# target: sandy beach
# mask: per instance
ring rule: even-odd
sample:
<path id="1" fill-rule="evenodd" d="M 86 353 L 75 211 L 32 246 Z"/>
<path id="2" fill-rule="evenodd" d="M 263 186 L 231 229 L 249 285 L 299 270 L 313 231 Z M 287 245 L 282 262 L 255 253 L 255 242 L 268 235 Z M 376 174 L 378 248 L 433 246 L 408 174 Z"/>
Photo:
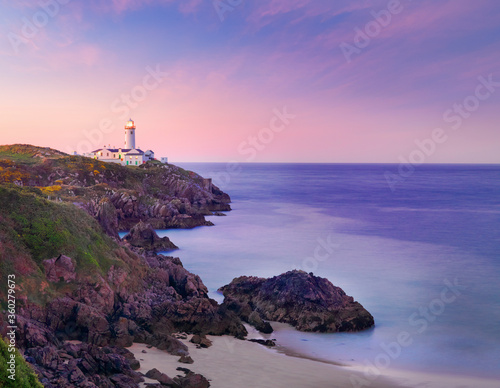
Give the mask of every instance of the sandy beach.
<path id="1" fill-rule="evenodd" d="M 207 336 L 214 343 L 209 349 L 199 349 L 187 340 L 181 340 L 187 345 L 194 364 L 189 365 L 178 363 L 179 356 L 173 356 L 155 348 L 149 348 L 144 344 L 135 344 L 129 348 L 142 365 L 139 371 L 145 374 L 148 370 L 155 368 L 171 377 L 183 373 L 176 370 L 177 367 L 185 367 L 206 377 L 214 388 L 256 387 L 261 388 L 355 388 L 360 387 L 383 388 L 409 387 L 442 388 L 498 388 L 498 381 L 491 380 L 440 375 L 423 374 L 397 371 L 389 371 L 374 378 L 367 377 L 364 373 L 363 367 L 349 367 L 335 365 L 300 357 L 289 356 L 259 344 L 226 336 L 219 337 Z M 157 381 L 145 378 L 141 386 L 146 388 L 146 383 L 153 383 Z"/>

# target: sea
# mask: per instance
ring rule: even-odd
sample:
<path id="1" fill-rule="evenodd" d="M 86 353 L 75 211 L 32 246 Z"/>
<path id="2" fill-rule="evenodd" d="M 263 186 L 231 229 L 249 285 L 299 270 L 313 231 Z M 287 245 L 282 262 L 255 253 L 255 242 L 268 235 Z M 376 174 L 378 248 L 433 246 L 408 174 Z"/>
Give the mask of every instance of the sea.
<path id="1" fill-rule="evenodd" d="M 272 277 L 294 269 L 300 269 L 328 279 L 358 301 L 374 316 L 376 326 L 363 332 L 322 334 L 299 332 L 284 324 L 271 335 L 280 345 L 297 354 L 340 364 L 421 372 L 500 378 L 500 165 L 422 165 L 399 174 L 397 165 L 371 164 L 261 164 L 179 163 L 182 167 L 212 178 L 214 183 L 231 196 L 233 209 L 224 216 L 209 217 L 215 226 L 183 230 L 160 230 L 159 235 L 169 237 L 180 249 L 171 253 L 180 258 L 187 269 L 201 276 L 212 297 L 221 303 L 223 296 L 216 290 L 236 277 L 244 275 Z"/>

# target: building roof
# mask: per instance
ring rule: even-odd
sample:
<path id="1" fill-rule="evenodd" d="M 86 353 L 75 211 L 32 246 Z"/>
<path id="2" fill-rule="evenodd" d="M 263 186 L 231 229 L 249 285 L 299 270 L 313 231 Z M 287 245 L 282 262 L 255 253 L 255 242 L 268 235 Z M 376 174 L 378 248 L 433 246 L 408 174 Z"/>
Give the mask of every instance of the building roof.
<path id="1" fill-rule="evenodd" d="M 120 152 L 126 154 L 130 152 L 131 151 L 135 151 L 139 153 L 137 154 L 145 154 L 143 153 L 145 152 L 140 149 L 117 149 L 105 148 L 101 148 L 103 149 L 98 149 L 94 151 L 91 152 L 94 153 L 98 153 L 96 152 L 106 151 L 114 153 L 118 153 Z M 135 153 L 134 154 L 135 156 Z"/>
<path id="2" fill-rule="evenodd" d="M 123 150 L 122 151 L 126 153 L 124 154 L 133 155 L 140 155 L 145 154 L 143 153 L 145 152 L 140 149 L 132 149 L 127 151 Z M 135 152 L 128 152 L 130 151 L 137 151 Z"/>

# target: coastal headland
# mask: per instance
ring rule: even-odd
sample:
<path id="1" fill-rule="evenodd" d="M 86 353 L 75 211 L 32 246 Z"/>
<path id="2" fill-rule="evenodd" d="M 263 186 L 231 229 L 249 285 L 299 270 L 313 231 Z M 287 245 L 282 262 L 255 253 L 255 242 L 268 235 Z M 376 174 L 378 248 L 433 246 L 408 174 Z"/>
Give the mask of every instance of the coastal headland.
<path id="1" fill-rule="evenodd" d="M 327 280 L 301 271 L 293 271 L 268 279 L 241 277 L 222 288 L 227 300 L 221 304 L 210 298 L 201 278 L 185 269 L 180 259 L 156 253 L 176 250 L 175 241 L 157 236 L 155 229 L 184 228 L 213 225 L 206 217 L 230 210 L 231 199 L 208 179 L 173 165 L 151 161 L 137 167 L 127 167 L 79 156 L 71 156 L 55 150 L 27 145 L 0 146 L 0 275 L 3 283 L 13 285 L 0 288 L 0 297 L 3 312 L 0 316 L 0 332 L 5 340 L 12 331 L 16 349 L 17 383 L 28 376 L 31 386 L 36 386 L 30 371 L 34 371 L 44 387 L 136 387 L 143 386 L 198 387 L 350 387 L 366 378 L 362 368 L 344 367 L 314 360 L 288 356 L 272 347 L 272 333 L 274 321 L 290 323 L 300 330 L 323 332 L 356 331 L 372 327 L 376 320 L 361 305 Z M 369 387 L 427 386 L 432 387 L 493 387 L 489 381 L 406 375 L 391 375 L 369 380 Z M 129 232 L 122 240 L 117 233 L 121 231 Z M 9 295 L 15 295 L 15 303 L 10 303 Z M 14 386 L 8 381 L 2 381 L 5 387 Z"/>

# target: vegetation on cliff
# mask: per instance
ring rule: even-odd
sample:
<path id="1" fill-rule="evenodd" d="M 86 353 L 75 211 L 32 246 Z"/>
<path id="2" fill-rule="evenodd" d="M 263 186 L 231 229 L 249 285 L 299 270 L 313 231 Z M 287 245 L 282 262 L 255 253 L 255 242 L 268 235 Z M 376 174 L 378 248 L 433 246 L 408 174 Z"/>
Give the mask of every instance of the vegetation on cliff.
<path id="1" fill-rule="evenodd" d="M 0 187 L 0 252 L 0 277 L 5 280 L 8 274 L 15 274 L 19 285 L 32 302 L 44 303 L 47 297 L 51 298 L 59 292 L 67 291 L 67 287 L 63 289 L 58 285 L 48 284 L 43 275 L 43 261 L 63 254 L 76 260 L 77 271 L 89 277 L 96 274 L 105 275 L 111 266 L 127 268 L 130 254 L 104 233 L 97 221 L 80 208 L 68 203 L 49 201 L 35 189 L 12 186 L 8 187 Z M 0 294 L 3 304 L 6 300 L 5 295 L 6 289 L 2 288 Z"/>
<path id="2" fill-rule="evenodd" d="M 104 162 L 81 156 L 70 156 L 54 150 L 26 145 L 0 146 L 0 184 L 13 184 L 24 187 L 31 187 L 47 199 L 73 203 L 83 208 L 92 216 L 97 216 L 105 202 L 111 203 L 114 210 L 108 207 L 106 220 L 99 216 L 99 221 L 107 223 L 106 232 L 116 238 L 116 232 L 112 229 L 129 230 L 140 221 L 148 221 L 156 228 L 187 228 L 212 224 L 203 217 L 217 211 L 230 210 L 230 198 L 208 180 L 194 173 L 175 166 L 152 161 L 137 167 Z"/>
<path id="3" fill-rule="evenodd" d="M 3 365 L 0 369 L 0 386 L 4 388 L 42 388 L 43 386 L 39 381 L 33 370 L 16 349 L 15 354 L 15 370 L 14 379 L 9 379 L 10 373 L 6 368 L 7 363 L 11 358 L 12 353 L 8 351 L 8 346 L 0 335 L 0 365 Z"/>
<path id="4" fill-rule="evenodd" d="M 51 149 L 24 145 L 0 146 L 0 276 L 15 275 L 17 327 L 16 344 L 37 373 L 43 385 L 63 387 L 137 387 L 142 377 L 134 371 L 138 363 L 123 347 L 131 345 L 133 341 L 144 342 L 178 355 L 186 355 L 181 343 L 172 336 L 173 331 L 214 334 L 231 334 L 241 338 L 247 333 L 237 316 L 208 297 L 206 288 L 200 278 L 184 269 L 179 259 L 154 253 L 176 247 L 166 238 L 160 239 L 153 229 L 161 227 L 186 228 L 210 224 L 204 217 L 216 211 L 229 210 L 229 196 L 198 175 L 174 166 L 155 162 L 136 167 L 126 167 L 77 156 L 69 156 Z M 129 242 L 117 236 L 120 229 L 134 229 Z M 4 314 L 0 314 L 0 335 L 8 332 Z M 6 287 L 1 287 L 0 294 L 3 309 L 6 299 Z M 67 340 L 82 340 L 82 345 L 71 345 Z"/>

